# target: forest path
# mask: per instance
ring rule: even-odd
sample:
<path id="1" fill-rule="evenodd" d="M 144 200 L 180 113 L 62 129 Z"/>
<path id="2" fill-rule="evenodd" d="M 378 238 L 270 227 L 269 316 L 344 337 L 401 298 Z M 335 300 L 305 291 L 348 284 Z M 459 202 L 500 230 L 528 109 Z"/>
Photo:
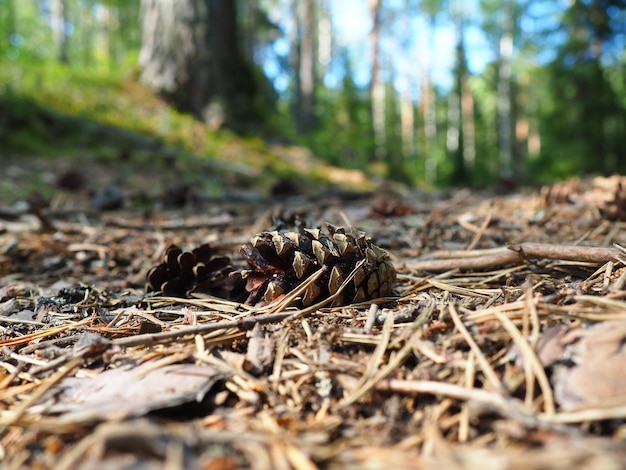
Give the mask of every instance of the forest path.
<path id="1" fill-rule="evenodd" d="M 182 468 L 376 468 L 387 464 L 399 468 L 484 468 L 486 459 L 500 463 L 497 468 L 619 468 L 625 465 L 624 425 L 626 310 L 625 292 L 626 184 L 622 177 L 570 181 L 546 188 L 499 195 L 461 190 L 436 196 L 387 186 L 369 194 L 332 191 L 311 195 L 286 185 L 284 193 L 271 196 L 231 192 L 196 198 L 150 200 L 145 208 L 101 210 L 86 191 L 61 191 L 29 208 L 16 204 L 0 207 L 0 444 L 0 454 L 8 467 L 71 468 L 167 463 Z M 389 252 L 399 274 L 392 297 L 349 306 L 300 311 L 279 302 L 263 309 L 215 298 L 179 299 L 144 294 L 145 274 L 171 242 L 188 249 L 205 242 L 243 267 L 238 247 L 256 233 L 269 228 L 275 215 L 358 227 Z"/>

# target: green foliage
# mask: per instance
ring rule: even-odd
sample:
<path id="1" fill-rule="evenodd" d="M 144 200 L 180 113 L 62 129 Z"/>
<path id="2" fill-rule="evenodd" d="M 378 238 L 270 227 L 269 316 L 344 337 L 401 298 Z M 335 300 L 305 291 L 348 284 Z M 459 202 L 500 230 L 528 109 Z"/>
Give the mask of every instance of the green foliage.
<path id="1" fill-rule="evenodd" d="M 556 59 L 546 66 L 541 76 L 547 86 L 543 94 L 542 119 L 543 142 L 541 156 L 534 164 L 549 174 L 564 176 L 579 173 L 599 173 L 626 172 L 626 156 L 623 143 L 626 132 L 626 108 L 624 100 L 624 56 L 616 60 L 600 54 L 599 43 L 609 43 L 624 31 L 611 22 L 608 6 L 597 1 L 587 2 L 573 2 L 564 15 L 562 29 L 568 33 L 568 41 L 559 47 Z M 626 8 L 624 1 L 611 2 L 613 7 Z"/>
<path id="2" fill-rule="evenodd" d="M 340 90 L 320 88 L 317 95 L 316 109 L 317 121 L 310 134 L 306 136 L 295 136 L 300 142 L 309 146 L 315 154 L 331 164 L 349 168 L 366 169 L 371 161 L 374 146 L 371 130 L 370 102 L 365 90 L 359 89 L 354 83 L 351 75 L 347 74 L 344 79 Z"/>
<path id="3" fill-rule="evenodd" d="M 306 173 L 314 180 L 324 174 L 324 163 L 362 170 L 372 175 L 388 177 L 419 186 L 432 185 L 471 184 L 479 187 L 497 184 L 500 175 L 500 115 L 497 100 L 501 64 L 497 59 L 503 30 L 502 11 L 509 6 L 515 18 L 513 72 L 510 84 L 512 126 L 517 130 L 512 152 L 520 170 L 515 176 L 526 182 L 545 182 L 555 178 L 594 172 L 626 172 L 626 158 L 623 141 L 626 130 L 626 54 L 615 46 L 623 36 L 626 4 L 623 0 L 593 0 L 554 5 L 554 1 L 480 0 L 480 15 L 447 0 L 410 1 L 384 6 L 381 47 L 386 88 L 386 151 L 384 157 L 375 156 L 369 87 L 355 82 L 357 64 L 343 45 L 332 51 L 333 73 L 344 75 L 339 87 L 330 88 L 318 83 L 315 92 L 314 126 L 305 134 L 297 134 L 292 114 L 293 86 L 285 93 L 276 93 L 264 77 L 261 63 L 251 70 L 262 90 L 255 102 L 247 103 L 264 122 L 245 129 L 243 137 L 224 131 L 211 131 L 189 116 L 176 112 L 136 81 L 140 43 L 140 2 L 69 0 L 66 14 L 68 63 L 60 65 L 46 2 L 0 1 L 0 106 L 11 122 L 0 121 L 0 135 L 5 149 L 26 154 L 61 153 L 72 145 L 91 145 L 101 158 L 114 158 L 116 152 L 111 142 L 98 148 L 103 128 L 115 127 L 153 141 L 158 148 L 172 148 L 186 157 L 228 161 L 268 188 L 276 178 L 301 178 Z M 398 27 L 408 14 L 411 19 L 421 17 L 425 24 L 442 28 L 460 22 L 462 34 L 469 27 L 481 29 L 495 60 L 478 74 L 471 75 L 465 63 L 472 51 L 459 49 L 454 70 L 456 87 L 436 90 L 437 131 L 433 141 L 426 137 L 422 96 L 415 98 L 414 154 L 406 155 L 401 136 L 399 93 L 393 79 L 403 72 L 396 61 L 411 38 L 400 37 L 406 30 Z M 287 37 L 287 22 L 272 14 L 287 4 L 278 0 L 263 2 L 239 2 L 246 5 L 239 18 L 247 57 L 268 60 L 274 40 Z M 469 177 L 461 151 L 449 152 L 450 108 L 461 74 L 466 74 L 473 101 L 475 164 Z M 286 140 L 308 146 L 320 160 L 312 158 L 298 168 L 299 157 L 271 150 L 262 139 Z M 538 29 L 544 24 L 551 31 L 521 29 L 537 4 L 551 12 L 556 22 L 535 20 Z M 287 55 L 274 57 L 284 74 L 293 76 L 294 61 Z M 408 73 L 416 90 L 423 85 L 414 73 L 421 63 Z M 538 60 L 540 52 L 552 52 L 555 58 L 549 62 Z M 460 125 L 460 146 L 466 137 Z M 137 156 L 151 153 L 139 148 Z"/>
<path id="4" fill-rule="evenodd" d="M 176 111 L 131 77 L 124 77 L 118 72 L 109 74 L 50 63 L 28 64 L 0 63 L 0 83 L 13 83 L 0 89 L 0 139 L 3 143 L 0 155 L 46 156 L 50 158 L 74 156 L 78 161 L 88 155 L 88 159 L 115 164 L 125 154 L 132 155 L 133 167 L 141 168 L 144 163 L 152 170 L 157 162 L 176 161 L 176 171 L 167 170 L 174 183 L 178 177 L 208 191 L 223 190 L 223 183 L 234 178 L 241 187 L 252 185 L 259 191 L 268 191 L 280 179 L 302 181 L 301 187 L 322 187 L 330 183 L 324 176 L 322 163 L 309 156 L 296 161 L 292 155 L 296 150 L 285 148 L 279 151 L 271 149 L 259 135 L 240 136 L 226 130 L 213 130 L 189 116 Z M 210 178 L 205 171 L 197 171 L 206 164 Z M 144 170 L 138 170 L 136 175 L 141 175 Z"/>

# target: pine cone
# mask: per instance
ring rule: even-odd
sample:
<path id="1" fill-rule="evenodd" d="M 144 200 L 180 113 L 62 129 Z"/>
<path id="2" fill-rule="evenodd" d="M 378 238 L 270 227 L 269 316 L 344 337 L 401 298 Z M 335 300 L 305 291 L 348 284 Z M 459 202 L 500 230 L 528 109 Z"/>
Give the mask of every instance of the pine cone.
<path id="1" fill-rule="evenodd" d="M 163 295 L 178 297 L 187 297 L 192 293 L 203 293 L 229 299 L 236 289 L 237 279 L 228 275 L 234 270 L 228 257 L 222 256 L 213 256 L 213 249 L 207 244 L 202 244 L 190 252 L 184 251 L 174 244 L 168 247 L 163 257 L 163 262 L 153 267 L 147 272 L 146 291 L 162 291 Z"/>
<path id="2" fill-rule="evenodd" d="M 242 273 L 247 282 L 246 286 L 249 296 L 246 302 L 250 304 L 267 304 L 296 288 L 322 267 L 326 270 L 303 294 L 301 300 L 302 306 L 308 306 L 330 295 L 335 294 L 346 279 L 356 269 L 353 279 L 333 302 L 331 306 L 337 306 L 361 302 L 391 294 L 396 272 L 386 252 L 377 246 L 362 232 L 340 228 L 327 224 L 328 234 L 318 229 L 301 228 L 299 232 L 287 231 L 265 231 L 254 237 L 249 244 L 242 246 L 241 253 L 249 263 L 252 269 Z"/>

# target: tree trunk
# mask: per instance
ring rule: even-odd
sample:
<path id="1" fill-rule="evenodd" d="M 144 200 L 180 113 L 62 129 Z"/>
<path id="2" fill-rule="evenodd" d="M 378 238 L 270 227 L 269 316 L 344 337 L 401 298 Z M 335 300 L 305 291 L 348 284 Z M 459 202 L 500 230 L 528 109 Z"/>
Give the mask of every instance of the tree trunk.
<path id="1" fill-rule="evenodd" d="M 430 54 L 427 53 L 418 55 L 418 64 L 420 67 L 420 73 L 421 103 L 419 108 L 421 112 L 422 130 L 421 138 L 422 142 L 421 146 L 424 163 L 424 177 L 426 181 L 432 184 L 436 183 L 438 177 L 437 166 L 437 155 L 436 151 L 437 145 L 436 93 L 432 79 L 432 63 Z M 435 46 L 434 35 L 436 24 L 435 20 L 436 16 L 436 12 L 427 12 L 429 21 L 428 36 L 429 51 L 435 51 Z"/>
<path id="2" fill-rule="evenodd" d="M 386 153 L 385 112 L 385 89 L 381 74 L 381 65 L 379 43 L 379 34 L 381 26 L 381 20 L 382 0 L 369 0 L 369 8 L 372 21 L 372 28 L 369 34 L 369 40 L 372 57 L 370 89 L 372 124 L 376 159 L 384 161 Z"/>
<path id="3" fill-rule="evenodd" d="M 462 123 L 463 145 L 463 157 L 464 167 L 466 171 L 470 176 L 474 175 L 476 155 L 475 142 L 474 106 L 474 99 L 470 88 L 468 75 L 466 72 L 461 81 L 461 105 Z"/>
<path id="4" fill-rule="evenodd" d="M 499 50 L 500 61 L 497 88 L 497 105 L 498 115 L 499 157 L 500 179 L 505 180 L 511 178 L 512 174 L 512 162 L 513 158 L 512 149 L 512 133 L 511 100 L 511 91 L 512 69 L 511 65 L 513 50 L 513 6 L 511 0 L 506 0 L 504 3 L 503 22 Z"/>
<path id="5" fill-rule="evenodd" d="M 402 137 L 402 151 L 404 158 L 410 161 L 414 161 L 415 157 L 415 126 L 413 98 L 411 92 L 411 84 L 409 76 L 405 76 L 401 90 L 400 103 L 401 139 Z"/>
<path id="6" fill-rule="evenodd" d="M 327 68 L 333 57 L 333 32 L 330 11 L 329 0 L 321 0 L 318 11 L 317 34 L 317 60 L 316 81 L 320 82 L 325 75 Z"/>
<path id="7" fill-rule="evenodd" d="M 62 63 L 69 63 L 68 46 L 68 37 L 65 33 L 65 26 L 68 21 L 68 9 L 67 0 L 53 0 L 51 3 L 51 22 L 53 38 L 56 51 L 57 60 Z"/>
<path id="8" fill-rule="evenodd" d="M 461 108 L 463 83 L 466 72 L 465 67 L 465 55 L 463 37 L 463 21 L 458 5 L 452 9 L 452 18 L 454 23 L 456 39 L 455 56 L 456 63 L 453 74 L 455 84 L 448 97 L 448 126 L 446 144 L 449 155 L 453 165 L 451 178 L 453 183 L 458 184 L 458 183 L 467 184 L 468 180 L 463 153 L 462 117 Z"/>
<path id="9" fill-rule="evenodd" d="M 310 131 L 314 120 L 314 103 L 316 51 L 315 42 L 315 27 L 316 23 L 315 4 L 315 0 L 306 0 L 298 5 L 297 21 L 299 28 L 299 39 L 298 43 L 299 47 L 297 70 L 296 111 L 296 120 L 298 130 L 303 133 Z"/>
<path id="10" fill-rule="evenodd" d="M 140 56 L 141 80 L 170 100 L 180 111 L 188 112 L 213 127 L 227 127 L 238 129 L 257 118 L 256 108 L 251 104 L 257 89 L 250 69 L 243 60 L 240 52 L 235 1 L 211 0 L 142 0 L 142 20 L 143 32 Z"/>
<path id="11" fill-rule="evenodd" d="M 516 80 L 516 91 L 514 94 L 514 110 L 513 114 L 515 121 L 515 145 L 512 168 L 518 180 L 523 181 L 526 179 L 525 170 L 525 162 L 529 153 L 531 137 L 532 103 L 530 81 L 528 73 L 525 73 Z"/>
<path id="12" fill-rule="evenodd" d="M 4 52 L 9 51 L 13 47 L 13 43 L 14 37 L 16 33 L 16 18 L 14 0 L 6 0 L 4 8 L 6 9 L 5 18 L 5 30 L 3 34 L 2 42 L 4 43 L 0 49 L 0 51 Z"/>
<path id="13" fill-rule="evenodd" d="M 420 137 L 421 145 L 420 145 L 424 168 L 424 178 L 428 183 L 435 184 L 437 180 L 437 160 L 436 156 L 437 138 L 436 107 L 434 96 L 434 91 L 430 74 L 430 69 L 425 68 L 420 83 L 421 94 L 422 98 L 418 109 L 420 113 L 421 117 Z"/>
<path id="14" fill-rule="evenodd" d="M 94 52 L 93 49 L 94 29 L 93 4 L 89 1 L 84 2 L 80 2 L 79 24 L 80 32 L 80 47 L 82 62 L 84 66 L 90 66 L 93 61 Z"/>
<path id="15" fill-rule="evenodd" d="M 244 13 L 245 21 L 243 26 L 244 34 L 244 52 L 246 60 L 251 63 L 254 59 L 254 50 L 256 38 L 256 33 L 258 25 L 259 9 L 258 0 L 245 0 L 244 5 Z"/>

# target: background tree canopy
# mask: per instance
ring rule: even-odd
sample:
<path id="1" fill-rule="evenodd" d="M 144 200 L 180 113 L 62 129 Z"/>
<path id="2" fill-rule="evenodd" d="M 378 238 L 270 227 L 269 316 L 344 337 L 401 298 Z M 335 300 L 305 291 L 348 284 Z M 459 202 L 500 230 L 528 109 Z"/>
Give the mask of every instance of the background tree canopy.
<path id="1" fill-rule="evenodd" d="M 478 187 L 500 184 L 534 183 L 577 174 L 626 172 L 626 0 L 576 0 L 564 3 L 547 0 L 349 0 L 240 0 L 232 3 L 215 0 L 144 0 L 140 2 L 80 0 L 52 0 L 45 2 L 0 1 L 0 90 L 4 113 L 16 112 L 15 96 L 26 97 L 64 112 L 92 117 L 110 124 L 158 134 L 178 125 L 163 111 L 157 124 L 141 125 L 142 114 L 102 96 L 111 86 L 138 97 L 137 83 L 147 84 L 179 112 L 190 114 L 207 126 L 177 134 L 172 143 L 191 146 L 224 128 L 270 140 L 290 141 L 308 147 L 325 162 L 422 186 L 464 185 Z M 25 147 L 8 128 L 7 118 L 0 122 L 0 137 L 16 149 Z M 141 100 L 132 102 L 132 108 L 141 108 Z"/>

